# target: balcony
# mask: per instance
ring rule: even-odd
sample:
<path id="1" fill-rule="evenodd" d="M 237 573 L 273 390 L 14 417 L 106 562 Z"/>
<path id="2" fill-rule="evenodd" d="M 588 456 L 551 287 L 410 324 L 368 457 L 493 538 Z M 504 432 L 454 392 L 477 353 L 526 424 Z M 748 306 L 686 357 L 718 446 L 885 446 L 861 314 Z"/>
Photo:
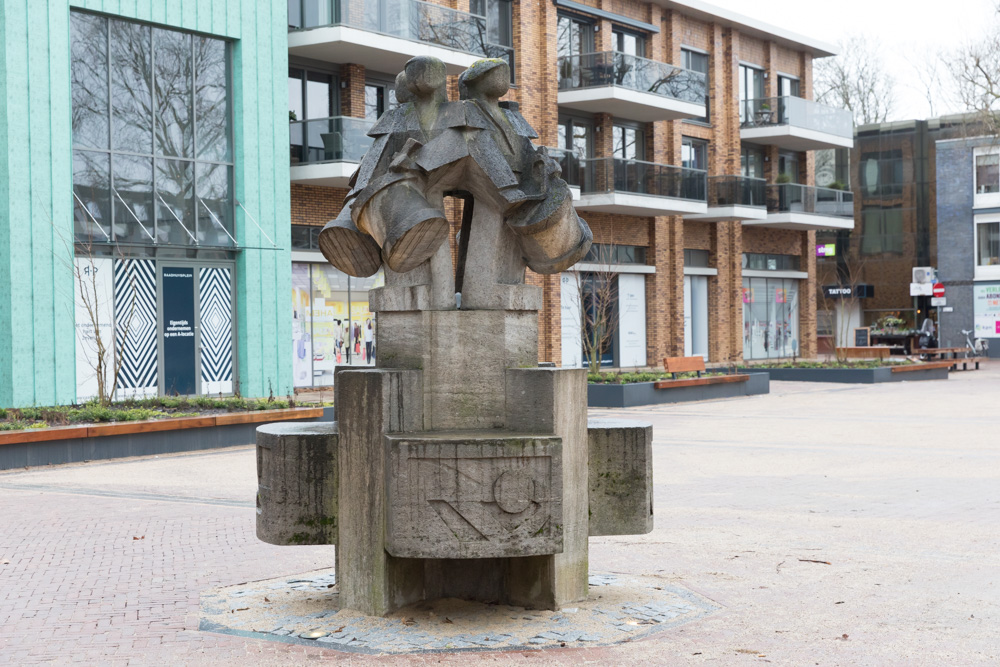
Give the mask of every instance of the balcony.
<path id="1" fill-rule="evenodd" d="M 767 217 L 765 180 L 740 176 L 712 176 L 707 178 L 707 212 L 703 214 L 686 215 L 685 219 L 709 222 L 736 220 L 763 220 Z"/>
<path id="2" fill-rule="evenodd" d="M 853 147 L 853 119 L 849 111 L 831 107 L 801 98 L 788 96 L 782 97 L 745 100 L 740 102 L 741 140 L 777 146 L 784 149 L 798 151 Z"/>
<path id="3" fill-rule="evenodd" d="M 608 113 L 617 117 L 646 122 L 702 117 L 706 116 L 706 75 L 644 58 L 616 52 L 595 53 L 560 57 L 558 61 L 559 84 L 558 103 L 561 107 L 592 113 Z"/>
<path id="4" fill-rule="evenodd" d="M 562 178 L 568 183 L 574 201 L 579 199 L 581 195 L 581 190 L 580 185 L 583 180 L 583 165 L 581 160 L 573 150 L 550 147 L 545 147 L 550 157 L 560 164 L 562 171 Z"/>
<path id="5" fill-rule="evenodd" d="M 595 158 L 582 160 L 579 171 L 581 195 L 574 205 L 580 210 L 649 217 L 654 216 L 697 214 L 706 212 L 706 171 L 618 158 Z"/>
<path id="6" fill-rule="evenodd" d="M 853 192 L 796 184 L 786 184 L 766 185 L 767 217 L 763 220 L 744 220 L 743 225 L 799 230 L 823 230 L 854 229 L 854 211 Z"/>
<path id="7" fill-rule="evenodd" d="M 346 117 L 332 117 L 290 122 L 290 133 L 291 182 L 298 184 L 346 188 L 359 163 L 374 140 L 366 134 L 374 123 L 363 119 Z"/>
<path id="8" fill-rule="evenodd" d="M 288 45 L 290 55 L 337 63 L 356 63 L 373 70 L 389 73 L 400 72 L 408 59 L 420 55 L 434 56 L 444 61 L 450 74 L 458 74 L 478 60 L 487 57 L 508 60 L 513 75 L 513 49 L 487 42 L 487 23 L 485 17 L 418 0 L 289 0 L 288 11 L 289 30 Z"/>

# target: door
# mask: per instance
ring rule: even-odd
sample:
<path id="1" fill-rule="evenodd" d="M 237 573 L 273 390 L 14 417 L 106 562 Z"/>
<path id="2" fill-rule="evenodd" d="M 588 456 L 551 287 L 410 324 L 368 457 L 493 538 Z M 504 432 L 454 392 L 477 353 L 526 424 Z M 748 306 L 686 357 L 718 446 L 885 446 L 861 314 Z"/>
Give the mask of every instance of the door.
<path id="1" fill-rule="evenodd" d="M 160 301 L 159 325 L 161 378 L 159 390 L 162 395 L 228 394 L 234 392 L 232 267 L 228 265 L 205 266 L 165 261 L 160 263 L 158 272 Z"/>
<path id="2" fill-rule="evenodd" d="M 692 356 L 699 355 L 708 360 L 708 276 L 684 276 L 684 332 L 685 356 Z"/>

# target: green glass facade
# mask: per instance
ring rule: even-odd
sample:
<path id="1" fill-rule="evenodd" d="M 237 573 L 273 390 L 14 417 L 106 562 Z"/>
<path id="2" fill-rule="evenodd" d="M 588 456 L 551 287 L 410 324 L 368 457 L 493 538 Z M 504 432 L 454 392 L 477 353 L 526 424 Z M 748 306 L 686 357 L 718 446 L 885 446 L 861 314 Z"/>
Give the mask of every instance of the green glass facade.
<path id="1" fill-rule="evenodd" d="M 220 182 L 228 180 L 227 204 L 215 211 L 222 227 L 230 228 L 234 242 L 227 256 L 233 267 L 234 389 L 247 397 L 291 392 L 290 251 L 287 98 L 287 6 L 276 3 L 255 3 L 238 0 L 72 0 L 0 0 L 0 395 L 0 407 L 73 403 L 77 398 L 76 322 L 74 312 L 74 221 L 78 214 L 74 191 L 73 110 L 71 10 L 123 19 L 156 28 L 167 28 L 228 43 L 231 155 L 196 156 L 217 164 Z M 212 206 L 222 198 L 210 199 L 199 185 L 198 193 Z M 220 242 L 231 243 L 223 233 L 214 234 Z M 170 214 L 165 203 L 156 218 Z M 136 228 L 134 236 L 142 239 L 143 230 Z"/>

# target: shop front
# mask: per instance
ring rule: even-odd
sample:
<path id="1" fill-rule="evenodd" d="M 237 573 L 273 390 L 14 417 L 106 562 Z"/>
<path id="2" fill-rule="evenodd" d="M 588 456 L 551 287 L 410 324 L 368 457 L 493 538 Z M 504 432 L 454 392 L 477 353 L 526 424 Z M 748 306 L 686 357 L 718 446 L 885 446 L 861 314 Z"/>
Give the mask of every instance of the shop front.
<path id="1" fill-rule="evenodd" d="M 333 386 L 335 369 L 339 366 L 373 366 L 376 358 L 375 342 L 376 318 L 369 310 L 368 291 L 385 283 L 382 271 L 370 278 L 355 278 L 342 273 L 324 261 L 319 253 L 303 253 L 295 252 L 292 259 L 310 259 L 314 261 L 292 261 L 292 296 L 293 374 L 295 388 Z"/>

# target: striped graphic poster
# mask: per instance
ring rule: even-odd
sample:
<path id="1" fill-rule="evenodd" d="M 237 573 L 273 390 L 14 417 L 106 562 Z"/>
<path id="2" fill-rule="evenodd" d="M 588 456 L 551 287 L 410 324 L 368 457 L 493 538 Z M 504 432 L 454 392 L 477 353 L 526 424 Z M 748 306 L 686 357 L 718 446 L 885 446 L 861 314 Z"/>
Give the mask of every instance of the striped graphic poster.
<path id="1" fill-rule="evenodd" d="M 158 392 L 157 303 L 155 268 L 155 260 L 137 259 L 117 259 L 114 264 L 115 347 L 121 355 L 121 361 L 116 398 L 121 399 L 136 397 L 156 396 Z"/>
<path id="2" fill-rule="evenodd" d="M 233 390 L 233 336 L 232 313 L 232 282 L 231 269 L 227 267 L 204 267 L 199 270 L 199 315 L 200 329 L 202 394 L 231 394 Z"/>

